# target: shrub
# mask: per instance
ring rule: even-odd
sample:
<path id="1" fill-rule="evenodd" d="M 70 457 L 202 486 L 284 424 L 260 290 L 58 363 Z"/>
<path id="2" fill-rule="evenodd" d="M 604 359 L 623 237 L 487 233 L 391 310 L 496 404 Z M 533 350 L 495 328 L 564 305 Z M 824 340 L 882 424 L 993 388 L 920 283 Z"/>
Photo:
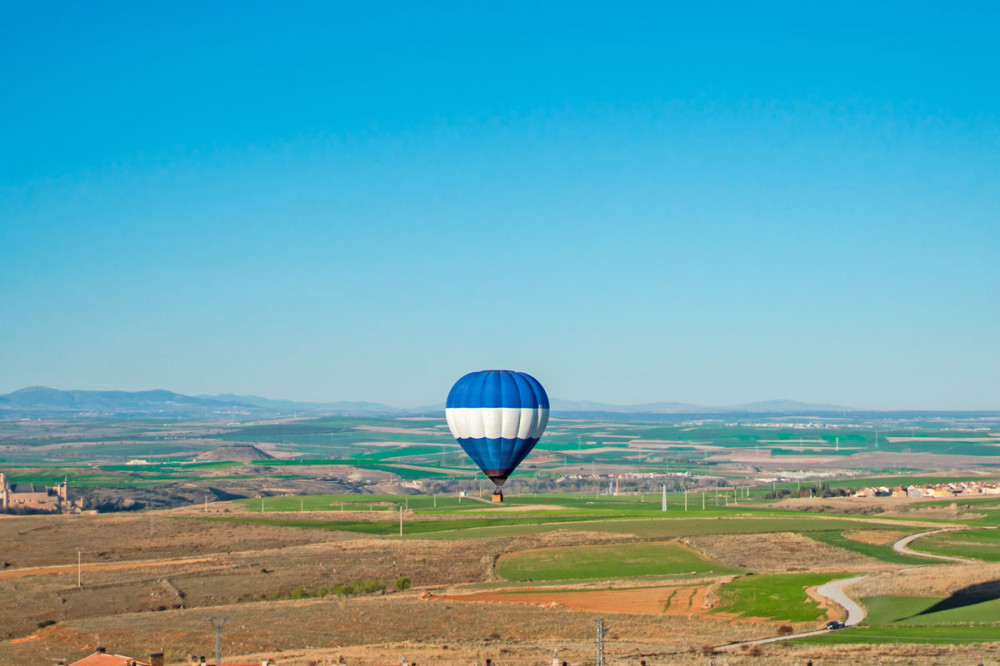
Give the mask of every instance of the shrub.
<path id="1" fill-rule="evenodd" d="M 411 578 L 404 576 L 398 577 L 395 583 L 395 587 L 398 592 L 402 592 L 410 588 L 411 584 Z"/>
<path id="2" fill-rule="evenodd" d="M 385 586 L 383 582 L 378 580 L 369 580 L 367 581 L 362 581 L 357 584 L 359 593 L 363 593 L 370 594 L 378 592 L 384 592 Z"/>
<path id="3" fill-rule="evenodd" d="M 792 626 L 787 624 L 785 624 L 778 627 L 778 634 L 783 636 L 791 634 L 794 630 Z"/>

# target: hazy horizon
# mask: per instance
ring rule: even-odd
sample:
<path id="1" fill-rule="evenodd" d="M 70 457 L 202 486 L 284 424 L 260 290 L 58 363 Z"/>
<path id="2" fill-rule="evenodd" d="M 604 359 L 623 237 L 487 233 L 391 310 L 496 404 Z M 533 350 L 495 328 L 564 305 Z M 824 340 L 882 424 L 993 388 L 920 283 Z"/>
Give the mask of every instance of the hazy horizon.
<path id="1" fill-rule="evenodd" d="M 33 385 L 133 391 L 162 386 L 186 395 L 236 393 L 312 402 L 365 400 L 405 406 L 439 403 L 461 374 L 504 366 L 533 374 L 553 396 L 622 405 L 657 402 L 729 405 L 781 398 L 875 409 L 1000 409 L 1000 43 L 993 33 L 1000 8 L 853 3 L 819 7 L 797 3 L 617 6 L 552 4 L 378 6 L 304 2 L 292 6 L 175 4 L 170 10 L 132 3 L 47 7 L 10 3 L 0 8 L 0 56 L 6 64 L 0 119 L 0 304 L 5 314 L 0 351 L 0 394 Z"/>
<path id="2" fill-rule="evenodd" d="M 689 407 L 696 411 L 704 408 L 710 412 L 732 409 L 736 411 L 749 407 L 756 408 L 767 405 L 776 405 L 776 411 L 785 411 L 787 407 L 784 403 L 799 404 L 805 409 L 816 409 L 821 411 L 886 412 L 922 411 L 927 412 L 969 412 L 995 411 L 1000 413 L 1000 409 L 956 409 L 899 407 L 884 409 L 874 408 L 863 405 L 821 403 L 801 401 L 794 398 L 778 397 L 741 401 L 727 404 L 697 403 L 681 400 L 650 400 L 634 403 L 622 404 L 584 398 L 569 399 L 559 395 L 549 395 L 554 409 L 589 411 L 601 411 L 602 406 L 611 410 L 641 411 L 641 407 L 675 407 L 678 413 L 684 412 L 679 407 Z M 344 400 L 297 400 L 278 395 L 241 393 L 231 392 L 188 394 L 161 387 L 125 390 L 126 393 L 164 391 L 190 397 L 216 399 L 230 399 L 251 398 L 281 403 L 285 402 L 306 405 L 327 405 L 357 403 L 375 404 L 403 411 L 415 411 L 434 408 L 444 409 L 444 396 L 436 402 L 413 404 L 396 404 L 375 397 Z M 1 394 L 2 395 L 35 389 L 44 389 L 71 392 L 122 392 L 122 389 L 95 389 L 63 388 L 39 385 L 32 385 Z"/>

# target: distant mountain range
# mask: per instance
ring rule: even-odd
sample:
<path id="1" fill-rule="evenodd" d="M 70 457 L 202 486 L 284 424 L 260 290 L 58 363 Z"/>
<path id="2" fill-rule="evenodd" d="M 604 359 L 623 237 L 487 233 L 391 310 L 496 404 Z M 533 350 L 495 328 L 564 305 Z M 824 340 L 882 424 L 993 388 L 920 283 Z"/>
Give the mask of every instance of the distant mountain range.
<path id="1" fill-rule="evenodd" d="M 0 396 L 0 411 L 24 413 L 107 414 L 145 414 L 182 415 L 220 411 L 230 407 L 245 407 L 249 405 L 228 405 L 224 402 L 189 396 L 163 390 L 152 390 L 132 392 L 120 391 L 101 391 L 61 390 L 44 387 L 29 387 Z"/>
<path id="2" fill-rule="evenodd" d="M 401 409 L 379 403 L 346 401 L 323 403 L 271 399 L 258 396 L 229 394 L 189 396 L 165 390 L 128 391 L 105 391 L 61 390 L 44 387 L 29 387 L 0 396 L 0 417 L 13 418 L 53 416 L 122 416 L 243 418 L 298 414 L 345 414 L 388 415 L 443 412 L 444 404 L 408 409 Z M 666 402 L 631 405 L 614 405 L 595 402 L 551 399 L 552 413 L 575 414 L 592 413 L 615 414 L 709 414 L 732 413 L 778 413 L 801 414 L 812 412 L 847 412 L 855 409 L 836 405 L 813 404 L 789 400 L 776 400 L 721 407 Z"/>
<path id="3" fill-rule="evenodd" d="M 0 396 L 0 417 L 87 416 L 220 417 L 241 418 L 308 413 L 352 414 L 398 413 L 402 411 L 386 405 L 362 402 L 303 403 L 229 394 L 214 396 L 189 396 L 165 390 L 153 390 L 132 392 L 110 391 L 59 390 L 46 387 L 29 387 Z"/>
<path id="4" fill-rule="evenodd" d="M 273 399 L 250 395 L 220 394 L 218 395 L 201 395 L 197 397 L 217 401 L 230 402 L 234 404 L 246 404 L 258 407 L 280 411 L 312 411 L 385 413 L 403 411 L 385 404 L 361 401 L 341 401 L 325 403 L 315 402 L 299 402 L 287 400 Z"/>

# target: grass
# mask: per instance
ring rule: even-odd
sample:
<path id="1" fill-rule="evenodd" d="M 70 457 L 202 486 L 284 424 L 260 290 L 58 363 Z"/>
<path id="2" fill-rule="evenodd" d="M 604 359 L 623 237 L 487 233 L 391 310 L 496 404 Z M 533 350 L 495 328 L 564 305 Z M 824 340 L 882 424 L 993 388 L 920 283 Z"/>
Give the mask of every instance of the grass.
<path id="1" fill-rule="evenodd" d="M 828 574 L 776 574 L 774 575 L 751 575 L 743 576 L 722 587 L 720 595 L 719 611 L 741 614 L 745 617 L 765 617 L 779 621 L 802 622 L 824 620 L 825 614 L 816 603 L 805 594 L 805 588 L 828 583 L 832 578 L 845 577 Z"/>
<path id="2" fill-rule="evenodd" d="M 662 512 L 660 495 L 649 494 L 634 496 L 595 496 L 588 494 L 576 494 L 508 495 L 503 504 L 504 509 L 522 508 L 525 513 L 557 517 L 576 516 L 661 519 L 687 517 L 712 518 L 749 514 L 762 517 L 766 516 L 811 515 L 804 512 L 746 507 L 741 505 L 717 506 L 707 500 L 705 510 L 701 509 L 700 496 L 691 495 L 688 502 L 690 510 L 685 513 L 683 493 L 668 494 L 668 512 Z M 400 505 L 426 515 L 465 514 L 471 512 L 496 515 L 497 506 L 479 500 L 490 497 L 487 491 L 482 498 L 468 497 L 461 499 L 451 494 L 434 497 L 426 495 L 378 495 L 356 494 L 298 496 L 265 498 L 266 511 L 335 510 L 342 508 L 365 509 L 371 504 L 385 508 L 394 508 Z M 250 510 L 259 510 L 261 499 L 248 499 L 241 502 Z M 558 512 L 534 509 L 539 505 L 562 507 Z"/>
<path id="3" fill-rule="evenodd" d="M 909 546 L 914 550 L 935 554 L 950 556 L 971 558 L 994 562 L 1000 561 L 1000 530 L 992 529 L 984 529 L 934 534 L 920 538 Z"/>
<path id="4" fill-rule="evenodd" d="M 796 643 L 821 645 L 840 644 L 895 644 L 899 643 L 948 645 L 978 643 L 996 643 L 998 632 L 997 627 L 985 626 L 878 627 L 862 626 L 845 631 L 839 631 L 803 639 L 797 639 Z"/>
<path id="5" fill-rule="evenodd" d="M 260 469 L 260 473 L 269 473 L 269 468 L 287 468 L 336 465 L 349 466 L 375 471 L 383 471 L 393 473 L 405 480 L 456 478 L 471 476 L 477 472 L 471 469 L 443 468 L 439 470 L 429 469 L 414 469 L 404 466 L 413 463 L 400 463 L 380 462 L 362 458 L 346 458 L 328 459 L 304 458 L 300 459 L 255 461 L 251 464 Z"/>
<path id="6" fill-rule="evenodd" d="M 779 531 L 804 532 L 842 531 L 873 526 L 862 519 L 815 517 L 811 515 L 767 510 L 749 510 L 738 507 L 696 513 L 701 517 L 679 518 L 662 518 L 660 511 L 638 512 L 622 502 L 618 511 L 604 507 L 586 510 L 569 508 L 558 511 L 530 511 L 501 514 L 492 510 L 490 505 L 467 498 L 461 501 L 453 497 L 437 497 L 438 507 L 433 507 L 434 497 L 425 496 L 367 495 L 327 495 L 321 496 L 281 497 L 242 500 L 248 510 L 257 511 L 263 502 L 266 515 L 225 517 L 226 521 L 373 534 L 399 535 L 399 518 L 368 521 L 352 520 L 320 520 L 273 516 L 266 516 L 267 512 L 280 513 L 307 510 L 337 510 L 343 502 L 345 509 L 393 512 L 405 504 L 422 515 L 421 520 L 405 520 L 404 535 L 425 535 L 431 538 L 488 538 L 541 533 L 570 527 L 575 530 L 609 532 L 658 539 L 711 534 L 760 533 Z M 568 506 L 584 501 L 578 498 L 561 500 Z M 546 496 L 546 504 L 560 502 L 558 498 L 550 502 Z"/>
<path id="7" fill-rule="evenodd" d="M 879 545 L 860 542 L 849 538 L 840 532 L 815 532 L 808 535 L 813 539 L 836 547 L 855 552 L 889 563 L 924 565 L 936 563 L 927 558 L 905 555 L 895 552 L 891 545 Z M 892 532 L 898 535 L 898 538 L 902 538 L 914 532 Z"/>
<path id="8" fill-rule="evenodd" d="M 608 520 L 592 519 L 574 523 L 571 529 L 581 531 L 594 531 L 627 534 L 654 539 L 664 539 L 702 535 L 762 533 L 785 531 L 801 532 L 841 531 L 869 526 L 864 523 L 847 519 L 836 519 L 828 520 L 804 517 L 780 517 L 758 518 L 743 516 L 731 516 L 726 518 L 706 519 L 626 519 Z M 497 521 L 491 526 L 479 528 L 465 528 L 460 531 L 439 532 L 429 538 L 490 538 L 536 534 L 569 527 L 563 522 L 557 522 L 557 516 L 545 517 L 548 522 L 539 524 L 536 517 L 526 524 L 507 524 Z"/>
<path id="9" fill-rule="evenodd" d="M 381 521 L 357 521 L 315 520 L 280 518 L 232 517 L 207 517 L 199 519 L 235 523 L 266 525 L 284 527 L 319 529 L 377 535 L 399 535 L 399 520 Z M 404 523 L 404 535 L 426 534 L 448 530 L 465 530 L 498 524 L 511 525 L 529 525 L 538 521 L 535 517 L 521 517 L 487 518 L 462 518 L 446 520 L 412 521 Z M 588 520 L 586 517 L 571 517 L 565 517 L 564 522 Z"/>
<path id="10" fill-rule="evenodd" d="M 879 596 L 862 599 L 869 613 L 863 625 L 850 631 L 838 632 L 803 640 L 803 642 L 824 644 L 841 643 L 921 643 L 944 644 L 987 642 L 995 642 L 1000 628 L 1000 599 L 989 600 L 958 607 L 934 611 L 933 607 L 945 599 L 938 597 L 916 597 Z"/>
<path id="11" fill-rule="evenodd" d="M 676 543 L 632 543 L 628 544 L 550 548 L 515 553 L 503 556 L 497 563 L 497 572 L 506 579 L 513 581 L 545 581 L 644 576 L 653 575 L 728 573 L 733 571 L 709 560 Z"/>
<path id="12" fill-rule="evenodd" d="M 266 512 L 296 512 L 301 510 L 312 511 L 368 510 L 369 506 L 376 510 L 398 510 L 399 505 L 414 510 L 431 510 L 435 508 L 443 510 L 476 504 L 481 508 L 482 504 L 468 499 L 461 501 L 453 495 L 436 497 L 427 495 L 393 495 L 332 494 L 326 495 L 283 496 L 263 498 L 264 507 Z M 239 500 L 241 504 L 250 510 L 260 510 L 262 498 Z"/>

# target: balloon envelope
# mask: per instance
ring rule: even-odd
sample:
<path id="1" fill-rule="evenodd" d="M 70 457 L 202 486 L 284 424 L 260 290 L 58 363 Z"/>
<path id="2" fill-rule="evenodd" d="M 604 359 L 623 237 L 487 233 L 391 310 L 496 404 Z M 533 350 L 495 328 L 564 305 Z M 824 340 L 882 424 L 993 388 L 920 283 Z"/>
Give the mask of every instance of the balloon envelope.
<path id="1" fill-rule="evenodd" d="M 452 434 L 469 456 L 498 487 L 503 485 L 512 472 L 532 449 L 544 431 L 549 417 L 549 401 L 545 390 L 536 379 L 525 373 L 506 370 L 489 370 L 469 373 L 457 381 L 449 393 L 446 405 L 446 419 Z"/>

